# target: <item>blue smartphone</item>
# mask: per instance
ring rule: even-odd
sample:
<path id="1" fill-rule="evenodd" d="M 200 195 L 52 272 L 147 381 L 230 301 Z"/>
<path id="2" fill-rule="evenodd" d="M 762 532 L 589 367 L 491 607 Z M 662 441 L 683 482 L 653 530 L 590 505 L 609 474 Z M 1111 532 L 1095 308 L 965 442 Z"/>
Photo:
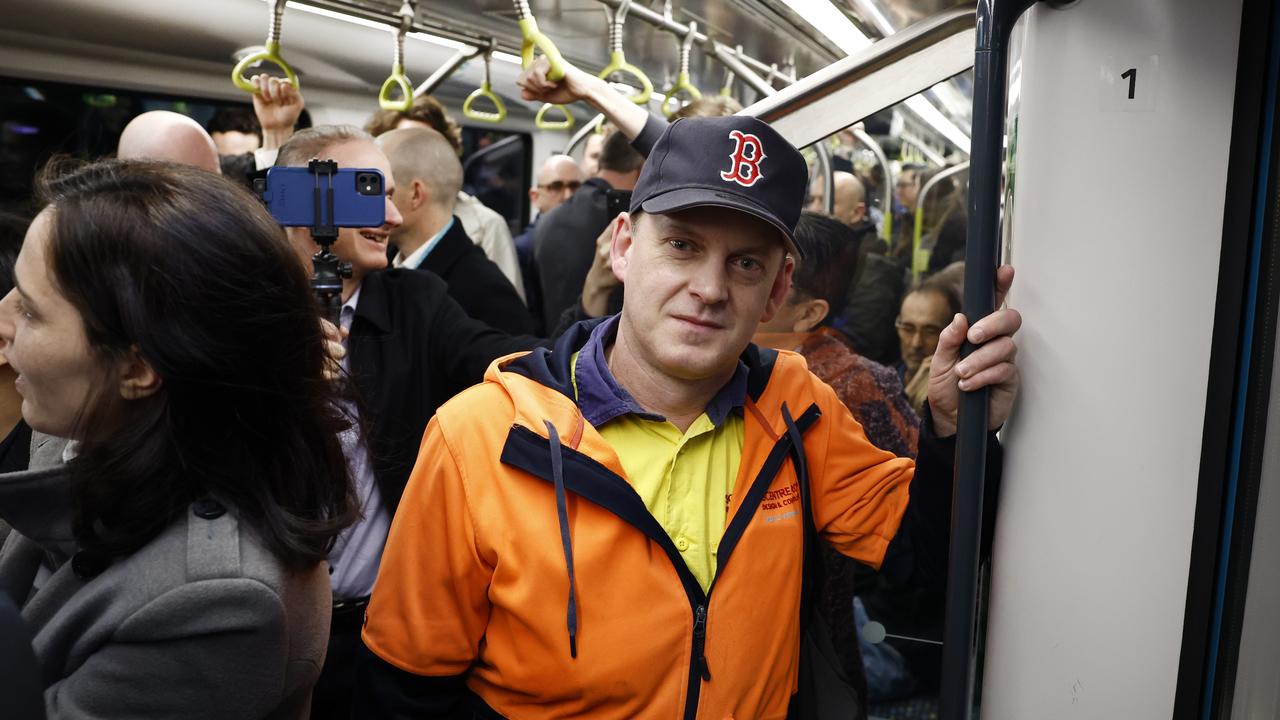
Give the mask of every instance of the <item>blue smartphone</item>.
<path id="1" fill-rule="evenodd" d="M 322 213 L 328 201 L 327 183 L 325 176 L 313 174 L 307 167 L 273 167 L 268 170 L 262 198 L 269 212 L 280 225 L 288 227 L 309 227 L 317 224 L 316 201 L 318 186 Z M 368 228 L 381 227 L 385 222 L 385 184 L 382 172 L 376 169 L 342 168 L 332 174 L 333 206 L 332 224 L 338 227 Z"/>

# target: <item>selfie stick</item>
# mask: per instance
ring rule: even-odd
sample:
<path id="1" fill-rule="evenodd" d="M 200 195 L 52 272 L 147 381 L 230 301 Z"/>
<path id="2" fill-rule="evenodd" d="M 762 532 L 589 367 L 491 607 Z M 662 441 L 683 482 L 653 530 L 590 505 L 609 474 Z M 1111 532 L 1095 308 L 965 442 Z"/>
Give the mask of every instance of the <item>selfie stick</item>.
<path id="1" fill-rule="evenodd" d="M 319 300 L 324 317 L 336 325 L 340 325 L 341 309 L 342 280 L 352 276 L 351 264 L 340 260 L 330 249 L 338 237 L 338 229 L 334 223 L 334 199 L 333 176 L 337 171 L 337 163 L 332 160 L 311 159 L 307 167 L 315 177 L 313 223 L 310 229 L 313 238 L 320 247 L 312 258 L 313 270 L 311 285 Z"/>

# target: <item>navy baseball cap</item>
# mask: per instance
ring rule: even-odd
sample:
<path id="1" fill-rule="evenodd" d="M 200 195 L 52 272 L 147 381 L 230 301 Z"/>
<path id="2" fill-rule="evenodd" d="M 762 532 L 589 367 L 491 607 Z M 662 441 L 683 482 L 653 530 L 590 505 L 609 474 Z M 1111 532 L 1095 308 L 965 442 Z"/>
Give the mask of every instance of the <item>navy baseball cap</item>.
<path id="1" fill-rule="evenodd" d="M 767 123 L 746 115 L 680 119 L 668 126 L 656 142 L 644 165 L 632 195 L 630 210 L 656 214 L 665 214 L 696 207 L 714 206 L 740 211 L 769 222 L 781 232 L 788 252 L 798 259 L 803 256 L 794 240 L 794 229 L 801 215 L 808 181 L 808 169 L 802 154 Z"/>

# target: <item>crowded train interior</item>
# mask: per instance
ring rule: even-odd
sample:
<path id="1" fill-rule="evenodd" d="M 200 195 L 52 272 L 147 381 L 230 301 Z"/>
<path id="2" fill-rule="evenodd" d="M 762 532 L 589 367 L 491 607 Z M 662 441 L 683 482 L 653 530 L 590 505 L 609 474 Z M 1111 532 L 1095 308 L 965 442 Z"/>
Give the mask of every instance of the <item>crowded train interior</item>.
<path id="1" fill-rule="evenodd" d="M 0 684 L 5 718 L 595 718 L 877 720 L 1280 719 L 1280 416 L 1276 353 L 1280 304 L 1280 1 L 1235 0 L 0 0 Z"/>

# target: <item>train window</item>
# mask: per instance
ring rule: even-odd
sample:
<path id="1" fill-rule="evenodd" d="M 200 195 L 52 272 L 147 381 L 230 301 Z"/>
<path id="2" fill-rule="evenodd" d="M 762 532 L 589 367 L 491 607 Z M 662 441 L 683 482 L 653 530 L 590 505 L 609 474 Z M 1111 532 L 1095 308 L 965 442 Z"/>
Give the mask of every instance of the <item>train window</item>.
<path id="1" fill-rule="evenodd" d="M 527 190 L 532 184 L 532 139 L 530 134 L 463 127 L 463 141 L 464 192 L 472 195 L 505 218 L 513 236 L 519 234 L 527 224 L 531 210 Z"/>
<path id="2" fill-rule="evenodd" d="M 183 97 L 102 87 L 0 77 L 0 209 L 23 213 L 30 212 L 34 173 L 56 154 L 66 154 L 87 159 L 108 156 L 114 153 L 123 128 L 135 115 L 152 110 L 168 110 L 186 114 L 205 126 L 219 109 L 250 106 L 201 98 Z"/>

